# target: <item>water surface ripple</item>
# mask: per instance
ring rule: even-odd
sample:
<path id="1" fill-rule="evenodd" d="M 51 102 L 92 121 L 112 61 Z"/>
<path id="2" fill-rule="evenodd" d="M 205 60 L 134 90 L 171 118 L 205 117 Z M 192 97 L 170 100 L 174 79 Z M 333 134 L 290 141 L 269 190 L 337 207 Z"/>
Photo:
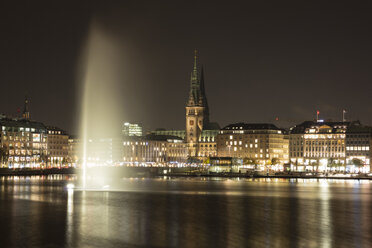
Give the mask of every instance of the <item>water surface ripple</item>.
<path id="1" fill-rule="evenodd" d="M 372 247 L 372 182 L 366 180 L 268 179 L 169 178 L 138 179 L 122 179 L 108 190 L 89 190 L 85 191 L 66 189 L 67 184 L 76 182 L 75 177 L 61 176 L 35 176 L 33 177 L 0 177 L 0 219 L 1 247 Z"/>

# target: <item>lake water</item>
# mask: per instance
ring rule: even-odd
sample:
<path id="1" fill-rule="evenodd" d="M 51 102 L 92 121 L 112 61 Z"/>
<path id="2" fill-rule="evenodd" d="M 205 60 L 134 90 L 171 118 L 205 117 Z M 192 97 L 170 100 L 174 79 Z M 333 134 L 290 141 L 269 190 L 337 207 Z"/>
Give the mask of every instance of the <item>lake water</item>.
<path id="1" fill-rule="evenodd" d="M 65 188 L 68 183 L 76 183 L 76 177 L 59 176 L 9 177 L 0 177 L 0 247 L 372 247 L 372 181 L 363 180 L 269 179 L 168 178 L 128 179 L 121 179 L 111 191 L 79 191 Z"/>

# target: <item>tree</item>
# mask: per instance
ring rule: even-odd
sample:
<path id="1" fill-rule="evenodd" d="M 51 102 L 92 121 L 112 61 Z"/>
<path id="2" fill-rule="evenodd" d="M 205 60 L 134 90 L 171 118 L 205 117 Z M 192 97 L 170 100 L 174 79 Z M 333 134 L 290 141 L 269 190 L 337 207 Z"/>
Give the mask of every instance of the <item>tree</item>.
<path id="1" fill-rule="evenodd" d="M 9 153 L 8 155 L 8 150 L 6 146 L 2 146 L 4 147 L 0 147 L 0 166 L 1 166 L 6 162 L 8 161 Z"/>
<path id="2" fill-rule="evenodd" d="M 271 160 L 271 164 L 274 165 L 281 163 L 279 162 L 281 161 L 277 158 L 272 158 Z"/>
<path id="3" fill-rule="evenodd" d="M 312 162 L 311 165 L 313 167 L 313 171 L 315 166 L 316 167 L 315 171 L 318 172 L 319 161 L 315 161 L 317 162 Z"/>
<path id="4" fill-rule="evenodd" d="M 67 159 L 65 158 L 67 157 L 63 157 L 61 164 L 62 162 L 62 166 L 68 163 Z"/>
<path id="5" fill-rule="evenodd" d="M 42 153 L 41 155 L 40 153 L 39 162 L 47 164 L 48 160 L 48 155 L 44 153 Z"/>
<path id="6" fill-rule="evenodd" d="M 338 171 L 340 171 L 340 168 L 345 166 L 344 165 L 344 164 L 339 161 L 340 162 L 335 163 L 336 168 L 337 166 Z"/>
<path id="7" fill-rule="evenodd" d="M 252 165 L 256 164 L 256 163 L 255 159 L 249 158 L 247 157 L 243 159 L 243 162 L 244 164 L 248 164 Z"/>
<path id="8" fill-rule="evenodd" d="M 246 156 L 243 160 L 243 164 L 254 165 L 255 167 L 256 170 L 257 168 L 256 169 L 257 164 L 257 161 L 255 159 L 247 157 Z"/>
<path id="9" fill-rule="evenodd" d="M 352 159 L 352 164 L 357 167 L 359 168 L 364 166 L 364 163 L 361 159 L 355 158 Z"/>

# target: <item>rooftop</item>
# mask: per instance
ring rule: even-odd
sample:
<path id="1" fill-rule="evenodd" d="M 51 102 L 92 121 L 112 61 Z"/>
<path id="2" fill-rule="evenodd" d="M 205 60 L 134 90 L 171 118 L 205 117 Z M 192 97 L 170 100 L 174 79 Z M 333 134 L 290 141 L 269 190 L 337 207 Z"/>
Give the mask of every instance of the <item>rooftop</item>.
<path id="1" fill-rule="evenodd" d="M 222 130 L 282 130 L 273 124 L 267 123 L 234 123 L 236 124 L 231 124 L 224 127 Z"/>

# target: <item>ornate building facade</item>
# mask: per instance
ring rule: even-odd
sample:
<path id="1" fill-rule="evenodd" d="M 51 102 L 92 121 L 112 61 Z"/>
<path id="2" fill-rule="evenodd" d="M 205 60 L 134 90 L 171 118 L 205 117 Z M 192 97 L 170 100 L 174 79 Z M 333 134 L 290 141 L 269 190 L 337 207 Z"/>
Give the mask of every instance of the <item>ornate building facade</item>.
<path id="1" fill-rule="evenodd" d="M 282 165 L 288 163 L 289 159 L 288 152 L 289 145 L 288 134 L 283 130 L 272 124 L 264 123 L 256 123 L 252 124 L 240 123 L 232 124 L 222 128 L 217 137 L 217 146 L 218 156 L 223 157 L 229 157 L 247 159 L 254 161 L 255 164 L 265 165 L 274 163 Z"/>
<path id="2" fill-rule="evenodd" d="M 346 143 L 345 145 L 346 132 L 350 123 L 348 122 L 322 122 L 307 121 L 295 126 L 290 129 L 290 146 L 289 153 L 291 166 L 291 170 L 302 171 L 328 171 L 329 167 L 333 167 L 335 165 L 344 167 L 346 159 Z"/>

